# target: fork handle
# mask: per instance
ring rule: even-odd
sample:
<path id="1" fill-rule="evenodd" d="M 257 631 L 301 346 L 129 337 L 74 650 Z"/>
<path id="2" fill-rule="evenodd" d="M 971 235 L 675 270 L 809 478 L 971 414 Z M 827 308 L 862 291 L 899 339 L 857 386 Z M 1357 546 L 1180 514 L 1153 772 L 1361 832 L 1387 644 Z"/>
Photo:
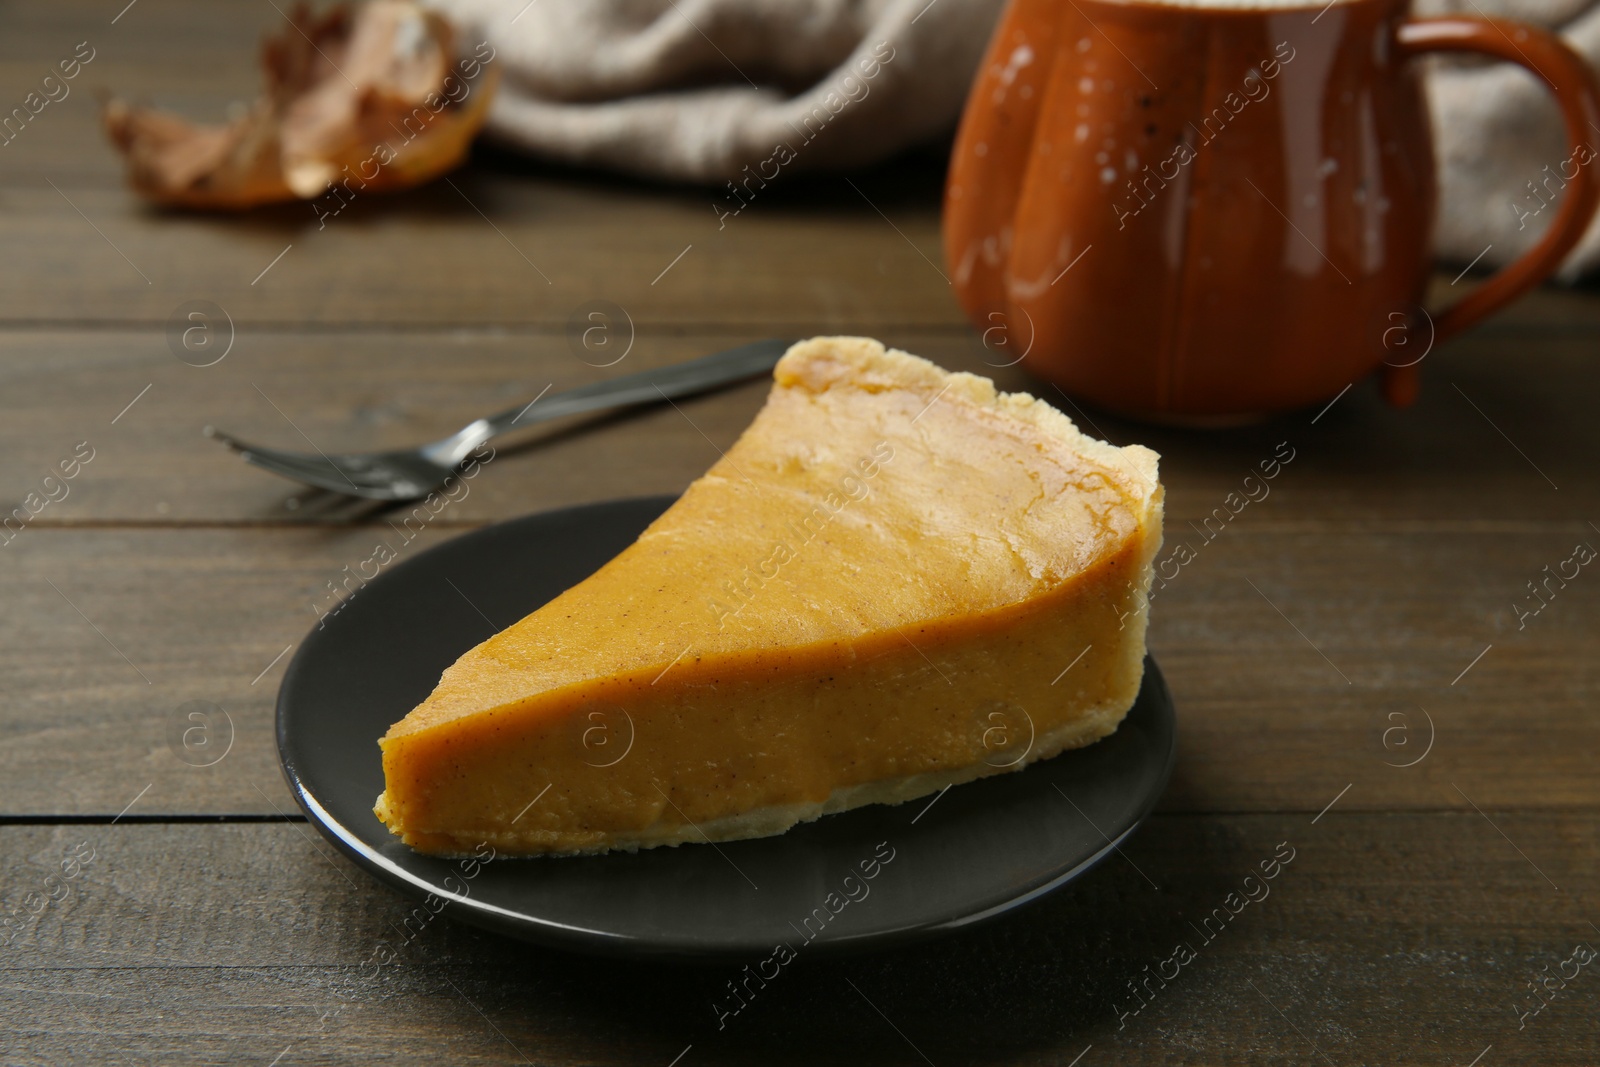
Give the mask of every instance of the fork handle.
<path id="1" fill-rule="evenodd" d="M 574 388 L 488 417 L 489 436 L 497 436 L 517 428 L 570 415 L 685 396 L 752 377 L 768 374 L 793 342 L 785 339 L 767 339 L 729 349 L 709 356 Z"/>

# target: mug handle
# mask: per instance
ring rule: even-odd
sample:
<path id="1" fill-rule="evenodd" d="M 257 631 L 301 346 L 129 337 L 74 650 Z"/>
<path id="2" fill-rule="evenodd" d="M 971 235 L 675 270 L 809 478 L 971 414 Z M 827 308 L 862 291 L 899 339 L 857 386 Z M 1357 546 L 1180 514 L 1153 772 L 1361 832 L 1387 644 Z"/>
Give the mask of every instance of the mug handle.
<path id="1" fill-rule="evenodd" d="M 1521 65 L 1546 82 L 1562 111 L 1568 142 L 1569 160 L 1582 146 L 1597 154 L 1585 139 L 1591 127 L 1600 133 L 1600 87 L 1585 60 L 1556 35 L 1521 23 L 1493 18 L 1444 17 L 1406 20 L 1397 26 L 1398 54 L 1410 59 L 1432 51 L 1465 51 L 1483 54 Z M 1565 256 L 1581 240 L 1600 202 L 1600 175 L 1585 164 L 1568 181 L 1557 214 L 1543 237 L 1530 249 L 1439 315 L 1434 321 L 1434 342 L 1454 336 L 1534 287 L 1558 269 Z M 1418 394 L 1418 367 L 1414 364 L 1406 366 L 1385 365 L 1383 388 L 1387 400 L 1396 406 L 1408 406 Z"/>

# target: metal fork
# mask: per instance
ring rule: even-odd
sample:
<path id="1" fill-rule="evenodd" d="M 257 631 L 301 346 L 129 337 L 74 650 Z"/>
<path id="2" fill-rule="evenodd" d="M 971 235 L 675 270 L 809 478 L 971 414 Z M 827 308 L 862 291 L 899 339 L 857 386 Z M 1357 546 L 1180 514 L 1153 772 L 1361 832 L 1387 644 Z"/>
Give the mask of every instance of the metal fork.
<path id="1" fill-rule="evenodd" d="M 537 423 L 586 412 L 670 400 L 769 373 L 793 341 L 769 338 L 702 358 L 575 388 L 547 397 L 542 394 L 528 403 L 476 421 L 443 439 L 411 449 L 363 454 L 297 453 L 248 444 L 208 426 L 204 432 L 231 447 L 251 464 L 301 483 L 352 496 L 391 501 L 418 499 L 441 487 L 474 450 L 495 437 Z"/>

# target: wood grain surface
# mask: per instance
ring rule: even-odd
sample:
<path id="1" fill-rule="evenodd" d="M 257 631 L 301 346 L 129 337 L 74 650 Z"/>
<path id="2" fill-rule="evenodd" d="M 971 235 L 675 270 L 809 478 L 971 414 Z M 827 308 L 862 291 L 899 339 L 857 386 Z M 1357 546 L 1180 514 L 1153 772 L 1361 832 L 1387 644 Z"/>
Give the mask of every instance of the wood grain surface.
<path id="1" fill-rule="evenodd" d="M 1325 815 L 1155 816 L 1119 858 L 1021 914 L 929 945 L 843 961 L 797 959 L 732 1017 L 718 1014 L 740 963 L 686 967 L 583 959 L 530 948 L 444 920 L 404 927 L 412 907 L 343 862 L 304 824 L 17 826 L 0 832 L 18 889 L 38 892 L 66 856 L 94 854 L 40 914 L 27 916 L 0 962 L 0 981 L 16 1004 L 0 1022 L 11 1062 L 81 1061 L 355 1063 L 433 1059 L 477 1063 L 665 1064 L 692 1045 L 683 1063 L 1067 1064 L 1090 1047 L 1082 1063 L 1466 1064 L 1490 1045 L 1497 1062 L 1587 1065 L 1600 1041 L 1600 983 L 1590 965 L 1528 1020 L 1529 980 L 1559 972 L 1577 944 L 1600 941 L 1580 889 L 1598 877 L 1593 819 L 1583 814 L 1373 814 L 1335 811 Z M 1261 862 L 1292 855 L 1248 905 L 1225 904 Z M 1145 982 L 1183 943 L 1195 957 L 1164 984 Z M 1237 905 L 1226 925 L 1208 915 Z"/>
<path id="2" fill-rule="evenodd" d="M 1527 590 L 1582 542 L 1600 545 L 1600 292 L 1546 288 L 1426 359 L 1419 405 L 1397 413 L 1360 381 L 1334 403 L 1221 433 L 1152 427 L 1079 405 L 1010 366 L 1023 339 L 979 335 L 961 315 L 940 272 L 938 146 L 865 174 L 798 179 L 719 229 L 710 193 L 543 166 L 486 147 L 448 183 L 357 203 L 323 228 L 302 204 L 229 219 L 154 211 L 131 197 L 98 127 L 96 90 L 108 89 L 214 120 L 256 89 L 256 41 L 283 19 L 270 3 L 68 0 L 0 7 L 0 111 L 84 40 L 97 50 L 83 76 L 0 154 L 0 514 L 20 505 L 75 459 L 66 489 L 0 545 L 0 1063 L 165 1063 L 902 1064 L 1591 1064 L 1600 1050 L 1600 974 L 1587 967 L 1535 1014 L 1530 986 L 1599 938 L 1600 579 L 1585 570 L 1532 616 Z M 246 466 L 202 434 L 208 424 L 264 444 L 354 451 L 418 443 L 538 394 L 683 360 L 755 338 L 860 332 L 1050 400 L 1097 435 L 1162 452 L 1171 570 L 1152 607 L 1151 642 L 1180 708 L 1179 765 L 1157 815 L 1112 858 L 1066 889 L 1004 920 L 919 947 L 835 962 L 800 961 L 721 1028 L 714 1008 L 730 970 L 590 960 L 515 945 L 444 918 L 412 937 L 398 931 L 411 906 L 343 860 L 295 812 L 277 766 L 272 717 L 277 684 L 327 579 L 366 554 L 394 511 L 315 494 Z M 682 489 L 742 432 L 765 395 L 755 383 L 680 404 L 543 426 L 518 439 L 407 551 L 529 511 Z M 185 764 L 169 743 L 177 708 L 198 699 L 226 709 L 231 747 L 213 767 Z M 1285 841 L 1296 858 L 1218 937 L 1195 928 Z M 173 340 L 174 315 L 207 301 L 211 367 Z M 1218 518 L 1260 460 L 1292 453 L 1262 499 Z M 1195 950 L 1176 978 L 1132 992 L 1182 941 Z M 574 339 L 595 307 L 609 316 L 602 353 Z M 1439 305 L 1476 282 L 1449 269 L 1432 286 Z"/>

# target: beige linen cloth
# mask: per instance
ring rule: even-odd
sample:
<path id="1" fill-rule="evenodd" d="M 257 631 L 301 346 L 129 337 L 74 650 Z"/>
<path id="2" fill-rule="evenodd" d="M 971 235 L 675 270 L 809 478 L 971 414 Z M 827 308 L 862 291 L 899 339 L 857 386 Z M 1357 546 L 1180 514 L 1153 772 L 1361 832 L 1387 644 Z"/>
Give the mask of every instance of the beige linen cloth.
<path id="1" fill-rule="evenodd" d="M 671 180 L 721 185 L 730 179 L 862 166 L 953 129 L 1002 0 L 429 0 L 497 48 L 503 79 L 487 125 L 498 139 L 543 157 Z M 1442 260 L 1500 265 L 1529 247 L 1555 214 L 1527 189 L 1570 161 L 1559 113 L 1541 84 L 1519 67 L 1470 61 L 1435 61 L 1427 74 L 1442 189 L 1435 247 Z M 1600 67 L 1600 0 L 1418 0 L 1418 14 L 1497 14 L 1556 30 Z M 1599 223 L 1567 261 L 1564 278 L 1600 266 Z M 1600 151 L 1600 130 L 1593 130 L 1589 147 Z M 774 155 L 780 142 L 794 149 Z"/>

